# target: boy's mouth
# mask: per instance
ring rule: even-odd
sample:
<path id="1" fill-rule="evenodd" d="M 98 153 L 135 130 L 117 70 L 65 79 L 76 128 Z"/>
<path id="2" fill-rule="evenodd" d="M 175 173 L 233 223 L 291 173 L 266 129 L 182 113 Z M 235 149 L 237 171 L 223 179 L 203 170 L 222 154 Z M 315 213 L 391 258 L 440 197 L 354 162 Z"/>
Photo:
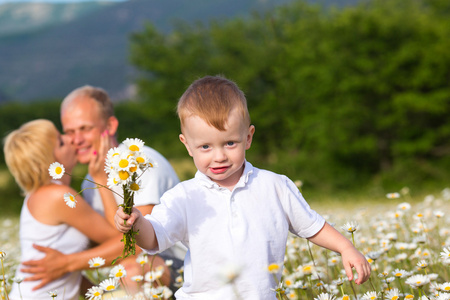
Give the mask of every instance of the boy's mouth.
<path id="1" fill-rule="evenodd" d="M 217 167 L 215 168 L 210 168 L 211 172 L 215 174 L 220 174 L 225 172 L 229 167 Z"/>

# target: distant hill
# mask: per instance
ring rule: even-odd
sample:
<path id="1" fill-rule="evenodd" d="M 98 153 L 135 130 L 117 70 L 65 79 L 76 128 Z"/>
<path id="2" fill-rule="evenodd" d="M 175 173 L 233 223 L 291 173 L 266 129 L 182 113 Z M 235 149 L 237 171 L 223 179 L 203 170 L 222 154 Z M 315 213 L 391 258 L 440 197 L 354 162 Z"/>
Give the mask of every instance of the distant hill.
<path id="1" fill-rule="evenodd" d="M 9 101 L 35 101 L 52 98 L 61 98 L 76 87 L 86 84 L 100 86 L 106 89 L 116 101 L 132 96 L 133 86 L 133 70 L 128 61 L 129 36 L 133 32 L 142 30 L 145 23 L 150 22 L 162 31 L 170 31 L 175 20 L 182 20 L 188 22 L 201 21 L 205 22 L 211 19 L 223 19 L 249 15 L 251 12 L 271 9 L 276 5 L 285 4 L 293 0 L 133 0 L 129 1 L 104 4 L 93 2 L 82 2 L 70 7 L 51 4 L 38 8 L 32 3 L 19 3 L 15 9 L 0 5 L 0 27 L 7 26 L 8 20 L 12 20 L 11 16 L 21 11 L 46 11 L 48 17 L 40 19 L 48 21 L 32 25 L 31 21 L 24 22 L 23 28 L 10 26 L 10 32 L 2 35 L 0 29 L 0 102 Z M 338 5 L 356 1 L 345 0 L 337 1 Z M 3 13 L 6 9 L 10 9 L 8 14 Z"/>
<path id="2" fill-rule="evenodd" d="M 114 2 L 103 2 L 86 2 L 64 3 L 25 3 L 21 2 L 17 3 L 5 3 L 0 5 L 0 37 L 24 33 L 41 30 L 47 27 L 58 25 L 72 21 L 87 14 L 92 13 L 109 5 L 118 3 Z"/>

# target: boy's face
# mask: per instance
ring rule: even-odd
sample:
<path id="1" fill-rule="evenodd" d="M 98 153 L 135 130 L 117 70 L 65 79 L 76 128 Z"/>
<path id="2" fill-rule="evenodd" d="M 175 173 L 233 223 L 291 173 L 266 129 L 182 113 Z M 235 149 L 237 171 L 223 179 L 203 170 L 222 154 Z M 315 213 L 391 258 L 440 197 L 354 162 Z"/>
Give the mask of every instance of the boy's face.
<path id="1" fill-rule="evenodd" d="M 184 122 L 184 133 L 180 135 L 180 139 L 186 147 L 189 155 L 193 157 L 194 163 L 198 170 L 206 175 L 220 186 L 232 190 L 238 181 L 244 169 L 245 151 L 250 148 L 255 128 L 253 125 L 249 126 L 245 125 L 241 116 L 234 110 L 229 115 L 227 123 L 225 127 L 226 131 L 221 131 L 208 124 L 202 119 L 196 116 L 188 117 Z"/>

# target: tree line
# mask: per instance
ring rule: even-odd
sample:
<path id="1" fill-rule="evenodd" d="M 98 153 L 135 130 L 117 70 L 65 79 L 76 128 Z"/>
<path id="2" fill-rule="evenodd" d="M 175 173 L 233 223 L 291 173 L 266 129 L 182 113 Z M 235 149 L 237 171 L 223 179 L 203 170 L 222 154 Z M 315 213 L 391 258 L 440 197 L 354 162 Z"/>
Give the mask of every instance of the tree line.
<path id="1" fill-rule="evenodd" d="M 378 184 L 388 189 L 411 185 L 443 184 L 450 179 L 450 51 L 449 1 L 443 0 L 370 0 L 351 7 L 333 9 L 298 1 L 263 14 L 254 14 L 250 17 L 210 22 L 206 25 L 179 23 L 171 33 L 160 32 L 151 24 L 147 24 L 144 30 L 130 36 L 130 60 L 139 73 L 136 83 L 139 95 L 134 101 L 120 102 L 115 109 L 120 121 L 119 138 L 138 137 L 169 157 L 187 157 L 186 151 L 178 140 L 179 124 L 175 112 L 177 100 L 192 81 L 205 75 L 222 75 L 236 82 L 246 95 L 252 120 L 256 130 L 252 147 L 247 153 L 247 157 L 254 165 L 288 175 L 293 179 L 300 179 L 312 189 L 335 190 Z M 36 116 L 36 104 L 24 107 L 3 106 L 1 110 L 1 132 L 5 132 L 5 127 L 18 122 Z M 50 116 L 58 124 L 59 104 L 40 104 L 55 105 Z"/>

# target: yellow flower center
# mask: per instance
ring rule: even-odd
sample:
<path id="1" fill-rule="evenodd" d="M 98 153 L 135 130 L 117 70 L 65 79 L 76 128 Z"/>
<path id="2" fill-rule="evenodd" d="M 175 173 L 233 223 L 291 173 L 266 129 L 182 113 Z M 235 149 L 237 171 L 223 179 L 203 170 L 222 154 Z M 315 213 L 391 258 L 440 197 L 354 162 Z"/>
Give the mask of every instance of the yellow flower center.
<path id="1" fill-rule="evenodd" d="M 139 147 L 136 145 L 131 145 L 129 148 L 130 151 L 139 151 Z"/>
<path id="2" fill-rule="evenodd" d="M 93 266 L 96 267 L 100 266 L 100 264 L 98 263 L 94 263 Z"/>
<path id="3" fill-rule="evenodd" d="M 73 195 L 70 195 L 69 199 L 73 202 L 75 202 L 75 197 L 74 199 Z"/>
<path id="4" fill-rule="evenodd" d="M 130 184 L 130 189 L 133 191 L 138 191 L 140 188 L 138 184 L 134 182 Z"/>
<path id="5" fill-rule="evenodd" d="M 399 299 L 399 296 L 394 296 L 390 299 L 392 300 L 396 300 Z"/>
<path id="6" fill-rule="evenodd" d="M 396 273 L 395 276 L 398 277 L 402 276 L 402 273 Z"/>
<path id="7" fill-rule="evenodd" d="M 62 172 L 62 168 L 59 166 L 55 168 L 55 173 L 57 174 L 61 174 Z"/>
<path id="8" fill-rule="evenodd" d="M 140 157 L 137 157 L 136 160 L 139 164 L 141 164 L 145 162 L 144 158 Z"/>
<path id="9" fill-rule="evenodd" d="M 136 172 L 137 170 L 137 166 L 133 166 L 135 167 L 130 167 L 130 172 Z"/>
<path id="10" fill-rule="evenodd" d="M 450 291 L 450 286 L 447 286 L 443 289 L 446 291 Z"/>
<path id="11" fill-rule="evenodd" d="M 106 287 L 107 292 L 108 291 L 111 291 L 115 289 L 115 286 L 114 285 L 110 285 Z"/>
<path id="12" fill-rule="evenodd" d="M 96 295 L 96 297 L 101 295 L 100 292 L 96 291 L 94 294 L 95 297 Z"/>
<path id="13" fill-rule="evenodd" d="M 122 271 L 120 270 L 116 273 L 116 277 L 122 277 L 123 275 Z"/>
<path id="14" fill-rule="evenodd" d="M 127 167 L 129 163 L 128 160 L 124 159 L 122 159 L 121 161 L 120 159 L 119 165 L 121 168 L 125 168 Z"/>
<path id="15" fill-rule="evenodd" d="M 350 300 L 349 296 L 347 295 L 346 295 L 342 297 L 342 300 Z"/>
<path id="16" fill-rule="evenodd" d="M 408 295 L 404 298 L 407 299 L 414 299 L 414 295 Z"/>
<path id="17" fill-rule="evenodd" d="M 119 176 L 121 180 L 124 180 L 128 179 L 129 175 L 129 173 L 125 171 L 119 171 Z"/>
<path id="18" fill-rule="evenodd" d="M 423 217 L 423 214 L 419 213 L 416 215 L 419 217 Z"/>
<path id="19" fill-rule="evenodd" d="M 277 271 L 279 270 L 279 266 L 276 264 L 272 264 L 268 266 L 269 273 L 270 272 Z"/>

